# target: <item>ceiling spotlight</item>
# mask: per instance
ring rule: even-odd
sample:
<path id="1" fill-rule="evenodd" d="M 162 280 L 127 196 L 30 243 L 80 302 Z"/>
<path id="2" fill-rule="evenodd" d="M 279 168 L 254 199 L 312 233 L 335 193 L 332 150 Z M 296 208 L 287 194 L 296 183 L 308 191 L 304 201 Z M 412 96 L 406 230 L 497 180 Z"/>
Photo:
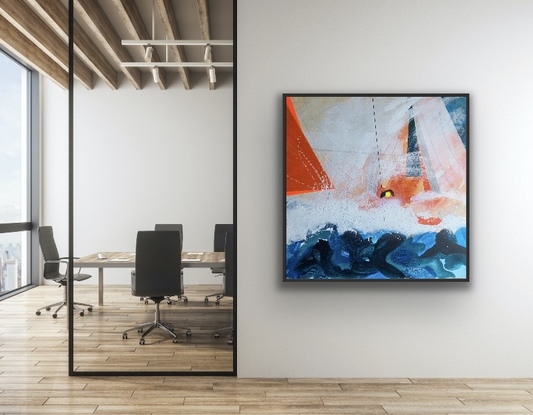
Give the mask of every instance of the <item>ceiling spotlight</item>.
<path id="1" fill-rule="evenodd" d="M 159 68 L 156 66 L 154 66 L 151 70 L 153 78 L 154 83 L 158 83 L 159 81 Z"/>
<path id="2" fill-rule="evenodd" d="M 211 66 L 208 71 L 209 73 L 209 79 L 210 83 L 216 83 L 216 76 L 215 67 Z"/>
<path id="3" fill-rule="evenodd" d="M 212 61 L 212 54 L 211 45 L 209 44 L 207 44 L 204 49 L 204 62 L 209 63 L 213 62 Z"/>
<path id="4" fill-rule="evenodd" d="M 150 45 L 148 45 L 145 50 L 145 60 L 146 60 L 150 61 L 152 57 L 153 53 L 153 47 Z"/>

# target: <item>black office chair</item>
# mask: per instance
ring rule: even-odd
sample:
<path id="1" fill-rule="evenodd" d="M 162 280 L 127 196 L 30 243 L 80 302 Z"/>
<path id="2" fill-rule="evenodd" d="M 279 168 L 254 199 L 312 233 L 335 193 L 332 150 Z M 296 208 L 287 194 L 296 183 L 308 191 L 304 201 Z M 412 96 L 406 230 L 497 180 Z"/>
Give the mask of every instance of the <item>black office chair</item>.
<path id="1" fill-rule="evenodd" d="M 68 280 L 67 275 L 68 268 L 63 275 L 60 270 L 61 264 L 68 264 L 68 258 L 59 256 L 53 233 L 53 228 L 50 226 L 42 226 L 38 228 L 39 242 L 44 259 L 44 271 L 43 275 L 45 279 L 54 281 L 64 287 L 64 291 L 63 300 L 40 308 L 36 311 L 36 315 L 40 315 L 42 308 L 49 312 L 51 308 L 58 306 L 52 316 L 53 318 L 57 318 L 57 314 L 62 307 L 66 306 L 67 302 L 67 284 Z M 73 307 L 78 310 L 80 316 L 84 316 L 84 309 L 79 306 L 85 306 L 90 313 L 93 309 L 93 306 L 89 304 L 74 302 Z M 82 281 L 92 277 L 90 274 L 81 274 L 78 268 L 78 272 L 74 274 L 73 281 Z"/>
<path id="2" fill-rule="evenodd" d="M 215 224 L 214 233 L 214 237 L 213 252 L 225 252 L 226 236 L 227 231 L 233 231 L 233 224 Z M 220 302 L 220 299 L 224 297 L 224 291 L 208 294 L 204 299 L 206 303 L 209 301 L 209 297 L 216 296 L 216 302 L 217 306 Z M 212 273 L 218 276 L 223 276 L 225 271 L 224 272 L 224 268 L 211 268 Z"/>
<path id="3" fill-rule="evenodd" d="M 157 224 L 154 226 L 154 230 L 163 230 L 180 231 L 180 246 L 183 247 L 183 224 Z M 184 303 L 188 303 L 188 298 L 183 295 L 184 291 L 183 286 L 183 269 L 182 272 L 182 286 L 181 293 L 177 295 L 179 300 L 174 300 L 170 297 L 166 297 L 167 304 L 171 305 L 176 303 L 181 299 Z M 145 302 L 145 304 L 148 304 L 149 298 L 140 297 L 140 300 Z"/>
<path id="4" fill-rule="evenodd" d="M 235 294 L 235 284 L 234 247 L 234 232 L 229 230 L 226 234 L 225 247 L 225 263 L 224 286 L 224 296 L 233 297 Z M 220 337 L 220 331 L 226 330 L 230 330 L 231 332 L 230 338 L 228 340 L 228 344 L 233 344 L 233 326 L 228 326 L 216 330 L 214 335 L 216 339 Z"/>
<path id="5" fill-rule="evenodd" d="M 156 224 L 153 230 L 176 230 L 180 232 L 180 244 L 182 250 L 183 248 L 183 224 Z M 181 299 L 184 303 L 188 303 L 188 297 L 184 295 L 183 276 L 183 268 L 182 270 L 182 285 L 180 294 L 177 294 L 178 300 L 174 300 L 170 297 L 166 297 L 167 304 L 169 305 L 178 303 Z M 146 299 L 144 303 L 147 303 Z"/>
<path id="6" fill-rule="evenodd" d="M 180 233 L 180 244 L 181 250 L 183 247 L 183 225 L 181 224 L 156 224 L 155 223 L 154 230 L 159 231 L 157 230 L 162 230 L 179 231 Z"/>
<path id="7" fill-rule="evenodd" d="M 133 296 L 149 297 L 155 304 L 155 316 L 154 321 L 140 324 L 123 332 L 123 339 L 127 339 L 129 331 L 136 330 L 142 334 L 139 343 L 145 345 L 145 337 L 156 328 L 160 328 L 171 335 L 174 343 L 179 342 L 171 324 L 161 322 L 160 313 L 160 302 L 168 296 L 179 294 L 182 285 L 181 262 L 181 244 L 179 231 L 139 231 L 137 235 L 135 262 L 135 269 L 132 273 L 131 287 Z M 187 337 L 191 336 L 190 328 L 179 328 L 185 330 Z"/>

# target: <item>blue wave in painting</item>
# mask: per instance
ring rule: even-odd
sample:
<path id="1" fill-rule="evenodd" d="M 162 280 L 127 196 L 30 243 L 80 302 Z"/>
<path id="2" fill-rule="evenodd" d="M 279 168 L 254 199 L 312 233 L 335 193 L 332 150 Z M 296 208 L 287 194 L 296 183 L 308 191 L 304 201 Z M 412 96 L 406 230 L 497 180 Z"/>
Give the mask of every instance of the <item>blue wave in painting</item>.
<path id="1" fill-rule="evenodd" d="M 316 232 L 309 233 L 305 239 L 291 243 L 286 246 L 286 279 L 317 279 L 326 280 L 359 279 L 363 280 L 448 279 L 466 279 L 466 228 L 462 228 L 455 232 L 445 229 L 438 232 L 430 232 L 408 237 L 398 232 L 383 232 L 372 234 L 366 234 L 353 229 L 340 234 L 336 225 L 328 224 Z"/>

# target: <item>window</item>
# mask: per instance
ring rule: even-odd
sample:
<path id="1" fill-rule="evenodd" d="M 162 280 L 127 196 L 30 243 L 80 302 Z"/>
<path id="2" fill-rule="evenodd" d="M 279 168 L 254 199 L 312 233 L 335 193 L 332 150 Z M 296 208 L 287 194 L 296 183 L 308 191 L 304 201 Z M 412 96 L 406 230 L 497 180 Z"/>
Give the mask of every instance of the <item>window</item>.
<path id="1" fill-rule="evenodd" d="M 36 124 L 32 116 L 35 106 L 38 77 L 27 68 L 0 51 L 0 222 L 0 296 L 32 284 L 32 256 L 32 224 L 37 216 L 37 208 L 31 201 L 38 201 L 36 182 L 36 175 L 38 171 L 37 162 L 38 157 L 34 157 L 38 144 Z"/>

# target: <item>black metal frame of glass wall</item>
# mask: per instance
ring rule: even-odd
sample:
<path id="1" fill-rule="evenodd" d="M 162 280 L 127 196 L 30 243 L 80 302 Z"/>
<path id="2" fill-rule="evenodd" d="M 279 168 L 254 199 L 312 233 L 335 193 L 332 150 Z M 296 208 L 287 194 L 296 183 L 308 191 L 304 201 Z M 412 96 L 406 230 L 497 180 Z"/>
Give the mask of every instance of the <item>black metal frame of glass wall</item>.
<path id="1" fill-rule="evenodd" d="M 237 249 L 234 249 L 234 270 L 236 279 L 234 288 L 233 311 L 233 329 L 234 333 L 233 350 L 233 366 L 232 371 L 225 372 L 215 371 L 196 372 L 172 371 L 165 372 L 159 371 L 142 372 L 98 371 L 74 371 L 74 317 L 73 313 L 74 293 L 73 287 L 74 253 L 73 243 L 74 237 L 73 221 L 74 215 L 73 195 L 74 169 L 73 157 L 74 151 L 73 117 L 74 111 L 74 38 L 74 0 L 68 0 L 69 26 L 68 44 L 69 54 L 69 70 L 68 74 L 69 96 L 68 110 L 69 114 L 68 141 L 69 176 L 68 225 L 69 236 L 68 241 L 68 281 L 67 285 L 68 351 L 68 370 L 69 376 L 237 376 L 237 347 L 238 343 L 237 328 L 237 289 L 238 285 L 237 254 Z M 235 235 L 237 235 L 237 0 L 233 0 L 233 58 L 234 62 L 233 69 L 233 199 L 233 222 L 235 229 Z M 237 247 L 237 236 L 233 242 Z"/>

